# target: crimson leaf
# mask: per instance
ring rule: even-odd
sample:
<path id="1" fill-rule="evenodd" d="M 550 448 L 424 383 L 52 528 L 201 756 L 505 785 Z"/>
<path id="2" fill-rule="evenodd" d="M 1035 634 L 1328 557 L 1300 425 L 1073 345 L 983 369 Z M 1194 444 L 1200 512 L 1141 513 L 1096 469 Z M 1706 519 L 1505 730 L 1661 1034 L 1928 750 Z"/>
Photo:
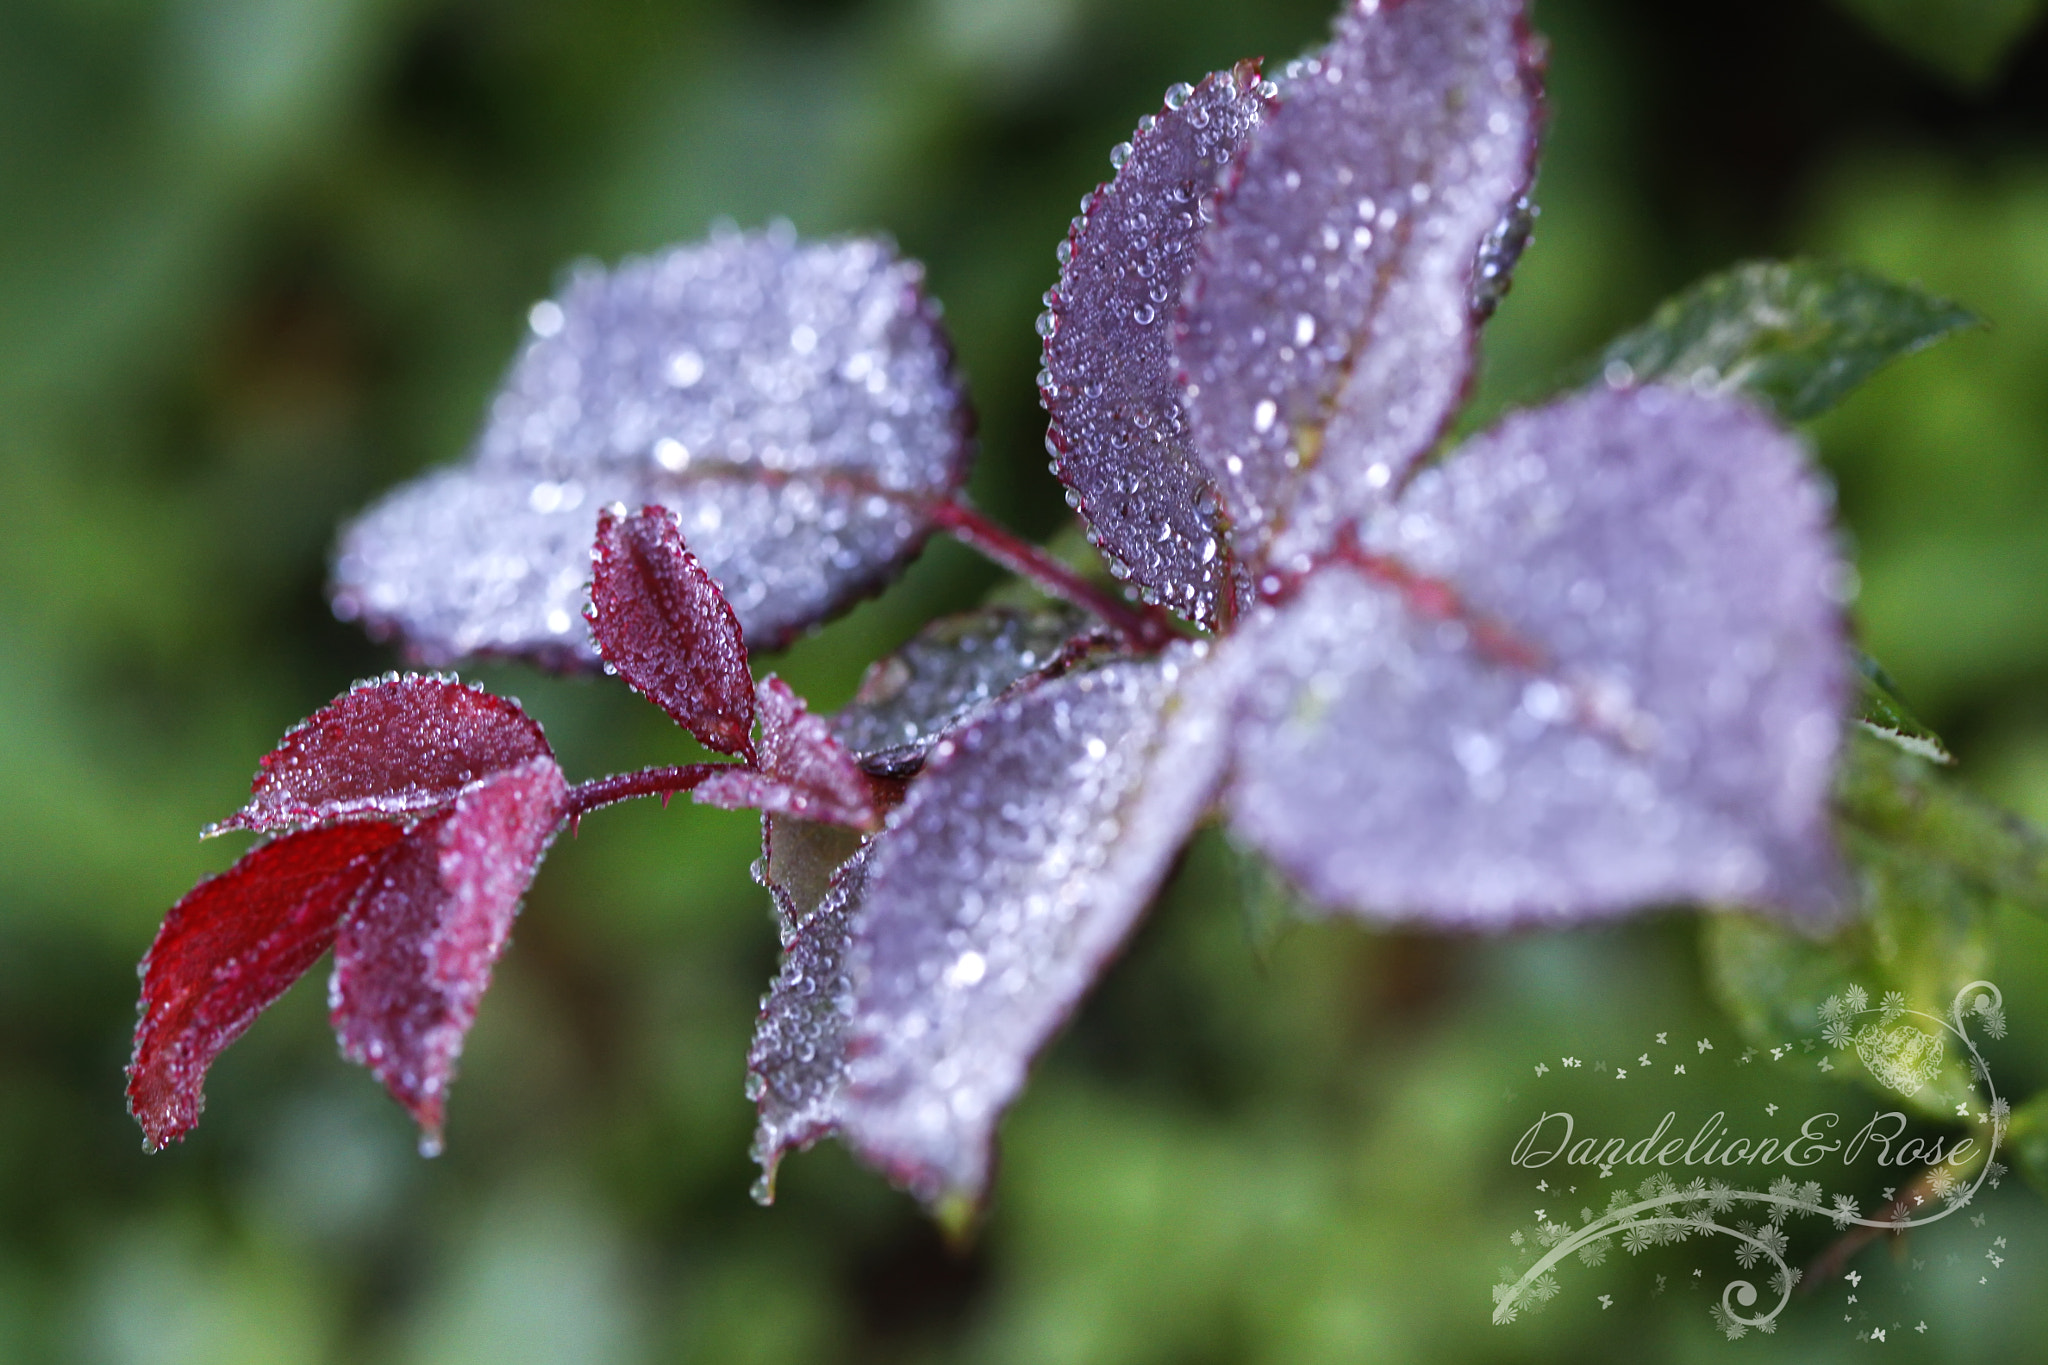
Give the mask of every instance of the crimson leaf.
<path id="1" fill-rule="evenodd" d="M 695 788 L 694 797 L 699 802 L 729 809 L 752 809 L 789 814 L 816 821 L 865 828 L 877 822 L 867 778 L 846 748 L 834 739 L 824 718 L 809 714 L 800 698 L 781 680 L 771 675 L 760 682 L 757 693 L 761 732 L 757 747 L 758 767 L 732 767 L 718 771 Z"/>
<path id="2" fill-rule="evenodd" d="M 490 775 L 552 753 L 539 726 L 515 703 L 449 678 L 393 675 L 356 685 L 293 729 L 260 763 L 247 807 L 207 831 L 212 835 L 233 829 L 269 830 L 364 816 L 403 817 L 442 807 L 469 786 Z"/>
<path id="3" fill-rule="evenodd" d="M 650 507 L 622 519 L 606 509 L 598 519 L 589 623 L 599 652 L 627 683 L 657 704 L 708 748 L 753 758 L 754 685 L 740 628 L 717 585 L 685 546 L 673 517 L 662 507 Z"/>
<path id="4" fill-rule="evenodd" d="M 1158 600 L 1201 625 L 1217 625 L 1235 576 L 1215 492 L 1191 447 L 1171 352 L 1172 317 L 1214 207 L 1218 176 L 1268 109 L 1271 89 L 1251 62 L 1169 90 L 1164 111 L 1143 121 L 1131 142 L 1116 149 L 1117 175 L 1091 195 L 1061 249 L 1062 271 L 1039 328 L 1045 339 L 1041 399 L 1052 419 L 1048 436 L 1056 473 L 1066 483 L 1095 543 L 1118 569 Z"/>
<path id="5" fill-rule="evenodd" d="M 554 666 L 592 666 L 597 657 L 581 616 L 598 507 L 656 503 L 674 510 L 692 551 L 721 586 L 752 648 L 773 648 L 888 582 L 933 530 L 927 507 L 960 487 L 971 457 L 970 417 L 935 310 L 921 295 L 922 269 L 877 240 L 800 244 L 785 228 L 754 235 L 727 233 L 607 272 L 587 269 L 530 314 L 533 334 L 498 391 L 471 464 L 434 473 L 392 494 L 345 530 L 335 569 L 335 610 L 381 634 L 399 634 L 416 657 L 439 662 L 478 652 L 525 655 Z"/>
<path id="6" fill-rule="evenodd" d="M 329 948 L 342 916 L 376 874 L 403 831 L 387 822 L 363 822 L 289 834 L 257 846 L 222 874 L 202 881 L 170 910 L 142 964 L 141 1012 L 128 1074 L 128 1106 L 155 1150 L 193 1128 L 203 1107 L 203 1081 L 212 1061 Z"/>
<path id="7" fill-rule="evenodd" d="M 543 756 L 498 774 L 460 796 L 453 806 L 418 823 L 391 852 L 380 876 L 339 932 L 330 994 L 331 1020 L 345 1055 L 371 1069 L 420 1124 L 424 1153 L 439 1151 L 447 1088 L 493 964 L 504 947 L 519 902 L 563 817 L 567 788 L 558 766 Z"/>
<path id="8" fill-rule="evenodd" d="M 867 770 L 886 776 L 909 776 L 920 767 L 927 752 L 945 732 L 994 703 L 1008 688 L 1064 664 L 1072 652 L 1087 649 L 1089 617 L 1074 609 L 1056 605 L 1033 611 L 1004 606 L 991 607 L 931 623 L 898 650 L 868 668 L 852 701 L 830 719 L 831 730 Z"/>
<path id="9" fill-rule="evenodd" d="M 1026 689 L 943 741 L 871 849 L 847 953 L 853 999 L 839 1125 L 858 1152 L 928 1203 L 962 1209 L 980 1197 L 987 1181 L 995 1123 L 1020 1090 L 1031 1058 L 1066 1018 L 1135 924 L 1220 779 L 1226 744 L 1197 652 L 1180 646 L 1160 658 L 1115 662 Z"/>
<path id="10" fill-rule="evenodd" d="M 1329 547 L 1341 526 L 1371 506 L 1436 442 L 1466 390 L 1485 289 L 1477 277 L 1479 256 L 1498 226 L 1518 213 L 1533 172 L 1540 85 L 1523 0 L 1353 0 L 1326 49 L 1289 67 L 1277 111 L 1256 130 L 1203 244 L 1175 341 L 1195 445 L 1223 496 L 1243 558 L 1295 564 Z"/>
<path id="11" fill-rule="evenodd" d="M 1830 497 L 1797 441 L 1744 401 L 1655 388 L 1587 393 L 1510 419 L 1416 481 L 1402 499 L 1366 524 L 1355 571 L 1333 566 L 1311 576 L 1297 598 L 1226 644 L 1256 660 L 1238 731 L 1231 822 L 1322 902 L 1380 916 L 1482 924 L 1622 911 L 1662 900 L 1738 901 L 1818 914 L 1836 904 L 1837 876 L 1825 805 L 1849 691 L 1839 596 L 1844 574 L 1829 532 Z"/>

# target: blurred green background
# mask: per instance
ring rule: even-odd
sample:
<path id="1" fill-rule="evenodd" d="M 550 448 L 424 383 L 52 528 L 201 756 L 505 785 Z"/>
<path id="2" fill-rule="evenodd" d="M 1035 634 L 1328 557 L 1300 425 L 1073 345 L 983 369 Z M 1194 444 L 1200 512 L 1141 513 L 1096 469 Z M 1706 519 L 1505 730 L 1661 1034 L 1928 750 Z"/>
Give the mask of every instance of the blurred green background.
<path id="1" fill-rule="evenodd" d="M 1492 939 L 1381 933 L 1338 923 L 1248 933 L 1240 867 L 1208 838 L 1013 1112 L 992 1217 L 971 1251 L 950 1253 L 910 1204 L 829 1144 L 787 1163 L 773 1210 L 750 1204 L 742 1054 L 776 951 L 748 818 L 682 806 L 603 812 L 550 858 L 470 1041 L 443 1158 L 420 1161 L 405 1116 L 333 1050 L 318 970 L 219 1063 L 204 1124 L 177 1150 L 147 1158 L 120 1101 L 138 960 L 166 906 L 241 850 L 194 834 L 237 805 L 256 759 L 291 722 L 394 658 L 330 618 L 320 590 L 333 526 L 383 487 L 462 451 L 532 303 L 576 256 L 608 258 L 783 214 L 808 234 L 884 229 L 930 266 L 983 415 L 977 499 L 1032 534 L 1051 534 L 1065 511 L 1044 466 L 1032 324 L 1068 215 L 1166 85 L 1258 52 L 1280 61 L 1321 38 L 1331 0 L 501 0 L 3 0 L 0 19 L 0 1360 L 106 1362 L 1124 1361 L 1151 1362 L 1830 1358 L 1864 1350 L 1826 1301 L 1798 1300 L 1777 1336 L 1724 1343 L 1696 1302 L 1657 1301 L 1653 1275 L 1732 1271 L 1726 1249 L 1673 1248 L 1564 1273 L 1565 1294 L 1541 1316 L 1494 1328 L 1488 1294 L 1532 1195 L 1505 1155 L 1534 1114 L 1529 1063 L 1563 1051 L 1631 1053 L 1657 1029 L 1736 1042 L 1706 983 L 1697 915 Z M 1992 324 L 1899 365 L 1814 429 L 1859 558 L 1865 638 L 1962 758 L 1962 780 L 2048 822 L 2048 49 L 2033 0 L 1738 0 L 1712 6 L 1541 0 L 1555 94 L 1537 243 L 1491 333 L 1482 411 L 1528 396 L 1692 277 L 1749 255 L 1832 252 L 1960 299 Z M 1887 1348 L 1926 1360 L 2028 1359 L 2048 1337 L 2048 1210 L 2012 1179 L 1980 1205 L 2011 1250 L 1994 1276 L 1938 1271 L 1897 1290 L 1930 1327 Z M 824 706 L 845 699 L 864 664 L 936 612 L 971 604 L 995 577 L 968 553 L 937 545 L 898 588 L 774 663 Z M 677 731 L 621 687 L 492 666 L 472 675 L 525 698 L 576 777 L 682 754 Z M 1989 927 L 2015 1030 L 1991 1055 L 2003 1089 L 2022 1098 L 2048 1084 L 2048 925 L 2005 911 Z M 1976 1247 L 1931 1230 L 1910 1254 Z"/>

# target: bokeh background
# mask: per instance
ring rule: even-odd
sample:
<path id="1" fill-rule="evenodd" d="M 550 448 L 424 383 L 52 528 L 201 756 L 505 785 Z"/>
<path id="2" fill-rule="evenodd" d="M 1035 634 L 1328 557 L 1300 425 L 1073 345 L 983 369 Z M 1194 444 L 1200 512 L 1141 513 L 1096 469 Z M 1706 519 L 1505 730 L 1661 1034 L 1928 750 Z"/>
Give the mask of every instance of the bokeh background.
<path id="1" fill-rule="evenodd" d="M 1594 929 L 1472 939 L 1311 923 L 1273 934 L 1229 849 L 1207 837 L 1013 1112 L 992 1214 L 972 1248 L 951 1251 L 908 1202 L 829 1144 L 787 1163 L 774 1209 L 753 1206 L 741 1058 L 776 951 L 747 816 L 651 805 L 599 814 L 545 866 L 470 1042 L 443 1158 L 421 1161 L 402 1113 L 334 1053 L 318 969 L 218 1064 L 205 1123 L 179 1149 L 147 1158 L 120 1102 L 138 960 L 166 906 L 241 850 L 194 836 L 237 805 L 256 759 L 293 720 L 395 659 L 328 615 L 321 586 L 334 525 L 385 486 L 462 452 L 531 304 L 577 256 L 609 258 L 784 214 L 805 234 L 886 230 L 930 266 L 983 416 L 977 499 L 1032 535 L 1054 534 L 1065 512 L 1044 464 L 1031 323 L 1073 205 L 1167 85 L 1258 52 L 1281 61 L 1324 34 L 1330 0 L 3 0 L 0 43 L 0 1360 L 30 1362 L 1273 1361 L 1826 1359 L 1864 1351 L 1827 1296 L 1798 1301 L 1775 1337 L 1723 1342 L 1697 1289 L 1658 1296 L 1653 1275 L 1732 1274 L 1727 1249 L 1671 1248 L 1570 1271 L 1546 1314 L 1494 1328 L 1488 1292 L 1534 1197 L 1505 1154 L 1534 1113 L 1529 1064 L 1556 1053 L 1630 1054 L 1656 1030 L 1738 1044 L 1703 971 L 1699 916 L 1675 913 Z M 1868 644 L 1962 757 L 1962 781 L 2048 822 L 2048 47 L 2031 0 L 1541 0 L 1555 92 L 1538 239 L 1490 336 L 1482 412 L 1531 396 L 1674 288 L 1747 255 L 1831 252 L 1958 298 L 1991 324 L 1893 368 L 1811 432 L 1840 486 Z M 1991 1225 L 1915 1239 L 1926 1274 L 1877 1246 L 1857 1263 L 1901 1298 L 1892 1352 L 1926 1360 L 2028 1359 L 2048 1337 L 2048 1210 L 2014 1178 L 1980 1204 Z M 822 705 L 844 699 L 866 661 L 996 581 L 969 553 L 936 545 L 898 588 L 774 663 Z M 576 776 L 679 757 L 687 743 L 623 687 L 491 666 L 469 675 L 526 700 Z M 2023 1099 L 2048 1082 L 2048 925 L 2006 910 L 1991 928 L 2015 1030 L 1991 1055 L 2003 1088 Z M 1769 1094 L 1787 1104 L 1864 1102 L 1788 1081 Z M 1983 1285 L 1976 1243 L 1997 1232 L 2009 1254 Z M 1766 1092 L 1728 1078 L 1714 1098 L 1744 1112 Z"/>

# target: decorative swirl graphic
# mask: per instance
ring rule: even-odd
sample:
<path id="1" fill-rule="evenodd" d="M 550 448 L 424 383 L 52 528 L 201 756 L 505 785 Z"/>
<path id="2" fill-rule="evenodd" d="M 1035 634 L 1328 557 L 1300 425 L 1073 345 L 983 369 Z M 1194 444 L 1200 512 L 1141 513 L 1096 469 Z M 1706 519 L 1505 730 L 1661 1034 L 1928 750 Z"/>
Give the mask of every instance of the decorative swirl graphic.
<path id="1" fill-rule="evenodd" d="M 1777 1300 L 1767 1311 L 1753 1312 L 1762 1294 L 1755 1282 L 1739 1278 L 1728 1283 L 1711 1313 L 1716 1323 L 1732 1340 L 1752 1329 L 1772 1333 L 1802 1273 L 1784 1259 L 1789 1240 L 1782 1226 L 1790 1215 L 1822 1215 L 1839 1230 L 1854 1226 L 1895 1232 L 1939 1222 L 1972 1203 L 1985 1180 L 2001 1169 L 1995 1160 L 2009 1120 L 2010 1104 L 1998 1095 L 1968 1024 L 1973 1016 L 1994 1040 L 2005 1033 L 2002 993 L 1991 982 L 1978 980 L 1957 992 L 1946 1019 L 1907 1008 L 1896 991 L 1874 1006 L 1859 985 L 1821 1005 L 1822 1039 L 1837 1050 L 1853 1046 L 1874 1079 L 1908 1096 L 1936 1078 L 1943 1059 L 1943 1032 L 1954 1035 L 1969 1057 L 1972 1076 L 1989 1098 L 1982 1117 L 1991 1127 L 1990 1149 L 1970 1181 L 1958 1181 L 1936 1166 L 1929 1188 L 1945 1205 L 1926 1216 L 1910 1217 L 1901 1199 L 1879 1210 L 1879 1218 L 1861 1217 L 1854 1197 L 1838 1194 L 1826 1205 L 1818 1182 L 1797 1185 L 1788 1177 L 1774 1182 L 1768 1191 L 1738 1190 L 1697 1179 L 1682 1188 L 1661 1172 L 1644 1182 L 1631 1202 L 1627 1192 L 1617 1193 L 1606 1212 L 1578 1228 L 1546 1221 L 1537 1230 L 1538 1241 L 1549 1249 L 1515 1281 L 1494 1286 L 1493 1322 L 1505 1325 L 1558 1293 L 1553 1269 L 1574 1253 L 1588 1266 L 1599 1264 L 1616 1237 L 1631 1251 L 1704 1234 L 1726 1235 L 1736 1242 L 1736 1261 L 1745 1270 L 1766 1259 L 1774 1269 L 1768 1283 Z M 1738 1205 L 1761 1205 L 1765 1219 L 1759 1224 L 1722 1222 L 1719 1218 Z M 1903 1021 L 1922 1019 L 1940 1031 L 1933 1033 Z M 1865 1014 L 1876 1017 L 1857 1028 L 1851 1024 Z"/>

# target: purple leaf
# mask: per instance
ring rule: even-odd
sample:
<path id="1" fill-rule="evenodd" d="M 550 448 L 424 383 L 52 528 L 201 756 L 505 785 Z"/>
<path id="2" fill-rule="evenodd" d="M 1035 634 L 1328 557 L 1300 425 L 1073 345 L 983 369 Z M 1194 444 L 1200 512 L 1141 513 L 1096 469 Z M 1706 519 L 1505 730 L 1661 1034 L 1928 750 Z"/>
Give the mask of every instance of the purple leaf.
<path id="1" fill-rule="evenodd" d="M 1340 527 L 1375 504 L 1438 439 L 1466 391 L 1486 282 L 1477 278 L 1480 252 L 1528 189 L 1533 171 L 1539 99 L 1536 49 L 1526 29 L 1523 0 L 1353 0 L 1327 49 L 1290 67 L 1274 114 L 1255 132 L 1203 245 L 1176 337 L 1195 447 L 1221 491 L 1242 558 L 1293 568 L 1332 544 Z M 1488 254 L 1497 264 L 1510 232 Z"/>
<path id="2" fill-rule="evenodd" d="M 1165 110 L 1142 121 L 1131 142 L 1117 149 L 1118 174 L 1092 194 L 1063 247 L 1061 277 L 1039 328 L 1045 339 L 1041 399 L 1050 415 L 1054 465 L 1101 551 L 1150 596 L 1205 627 L 1219 623 L 1223 597 L 1237 591 L 1226 532 L 1210 479 L 1191 450 L 1172 353 L 1172 318 L 1213 210 L 1219 175 L 1269 108 L 1270 86 L 1261 80 L 1254 61 L 1169 91 Z"/>
<path id="3" fill-rule="evenodd" d="M 958 490 L 971 459 L 970 416 L 935 309 L 922 298 L 922 270 L 878 241 L 856 239 L 800 245 L 786 229 L 726 235 L 603 271 L 588 269 L 530 315 L 533 333 L 494 400 L 472 463 L 432 474 L 389 495 L 344 532 L 335 572 L 335 610 L 381 635 L 398 633 L 417 657 L 439 661 L 479 652 L 526 655 L 556 666 L 591 666 L 597 659 L 581 615 L 598 508 L 614 503 L 670 507 L 696 557 L 721 586 L 753 649 L 773 648 L 887 583 L 933 529 L 923 506 Z"/>
<path id="4" fill-rule="evenodd" d="M 1229 802 L 1232 825 L 1322 902 L 1381 917 L 1486 925 L 1522 918 L 1574 918 L 1678 900 L 1763 904 L 1818 915 L 1835 904 L 1836 874 L 1825 803 L 1850 691 L 1839 592 L 1845 574 L 1829 531 L 1830 497 L 1798 442 L 1745 402 L 1651 388 L 1581 395 L 1507 420 L 1416 480 L 1404 496 L 1365 525 L 1356 569 L 1333 565 L 1310 576 L 1293 602 L 1251 624 L 1224 647 L 1251 658 Z"/>
<path id="5" fill-rule="evenodd" d="M 930 1204 L 977 1200 L 986 1186 L 996 1122 L 1022 1086 L 1029 1061 L 1066 1018 L 1133 927 L 1216 788 L 1226 747 L 1204 662 L 1185 645 L 1160 658 L 1112 663 L 1025 690 L 942 741 L 868 855 L 863 904 L 854 920 L 850 967 L 856 1002 L 841 1127 L 857 1151 Z"/>
<path id="6" fill-rule="evenodd" d="M 833 737 L 825 720 L 809 713 L 787 684 L 772 675 L 760 682 L 757 695 L 761 726 L 757 767 L 734 767 L 717 773 L 694 788 L 694 798 L 702 803 L 729 809 L 757 809 L 858 828 L 871 828 L 877 821 L 867 778 L 848 751 Z"/>
<path id="7" fill-rule="evenodd" d="M 931 746 L 947 731 L 990 706 L 1012 686 L 1069 663 L 1072 652 L 1086 648 L 1094 637 L 1084 637 L 1092 619 L 1075 609 L 1057 605 L 1033 611 L 999 605 L 931 623 L 896 652 L 869 666 L 852 701 L 830 719 L 831 730 L 868 772 L 905 778 L 918 770 Z"/>
<path id="8" fill-rule="evenodd" d="M 673 517 L 664 508 L 652 507 L 620 520 L 607 510 L 599 516 L 589 626 L 601 654 L 627 683 L 657 704 L 708 748 L 753 758 L 754 685 L 740 628 L 718 587 L 685 546 Z"/>
<path id="9" fill-rule="evenodd" d="M 232 829 L 268 830 L 363 816 L 403 817 L 437 809 L 480 780 L 551 752 L 539 726 L 516 703 L 448 678 L 394 675 L 358 684 L 293 729 L 261 762 L 247 807 L 206 832 L 214 835 Z"/>
<path id="10" fill-rule="evenodd" d="M 447 1090 L 477 1006 L 524 894 L 564 814 L 567 788 L 558 766 L 549 758 L 534 758 L 463 794 L 452 807 L 417 824 L 390 854 L 381 876 L 340 930 L 330 991 L 331 1019 L 345 1056 L 370 1068 L 422 1127 L 422 1151 L 439 1151 Z"/>
<path id="11" fill-rule="evenodd" d="M 333 942 L 339 920 L 383 864 L 386 853 L 401 837 L 401 828 L 387 822 L 362 822 L 286 835 L 255 847 L 224 873 L 201 882 L 169 911 L 142 965 L 141 1011 L 128 1076 L 128 1104 L 154 1151 L 195 1126 L 204 1103 L 203 1080 L 213 1060 L 294 983 Z"/>
<path id="12" fill-rule="evenodd" d="M 783 1154 L 837 1130 L 844 1102 L 847 1076 L 846 1043 L 854 1002 L 847 967 L 850 922 L 862 903 L 870 842 L 858 843 L 806 904 L 778 891 L 778 910 L 784 914 L 801 906 L 801 917 L 787 924 L 782 964 L 762 1004 L 748 1058 L 747 1095 L 756 1102 L 758 1119 L 752 1154 L 763 1170 L 755 1195 L 763 1203 L 772 1201 L 775 1173 Z"/>

